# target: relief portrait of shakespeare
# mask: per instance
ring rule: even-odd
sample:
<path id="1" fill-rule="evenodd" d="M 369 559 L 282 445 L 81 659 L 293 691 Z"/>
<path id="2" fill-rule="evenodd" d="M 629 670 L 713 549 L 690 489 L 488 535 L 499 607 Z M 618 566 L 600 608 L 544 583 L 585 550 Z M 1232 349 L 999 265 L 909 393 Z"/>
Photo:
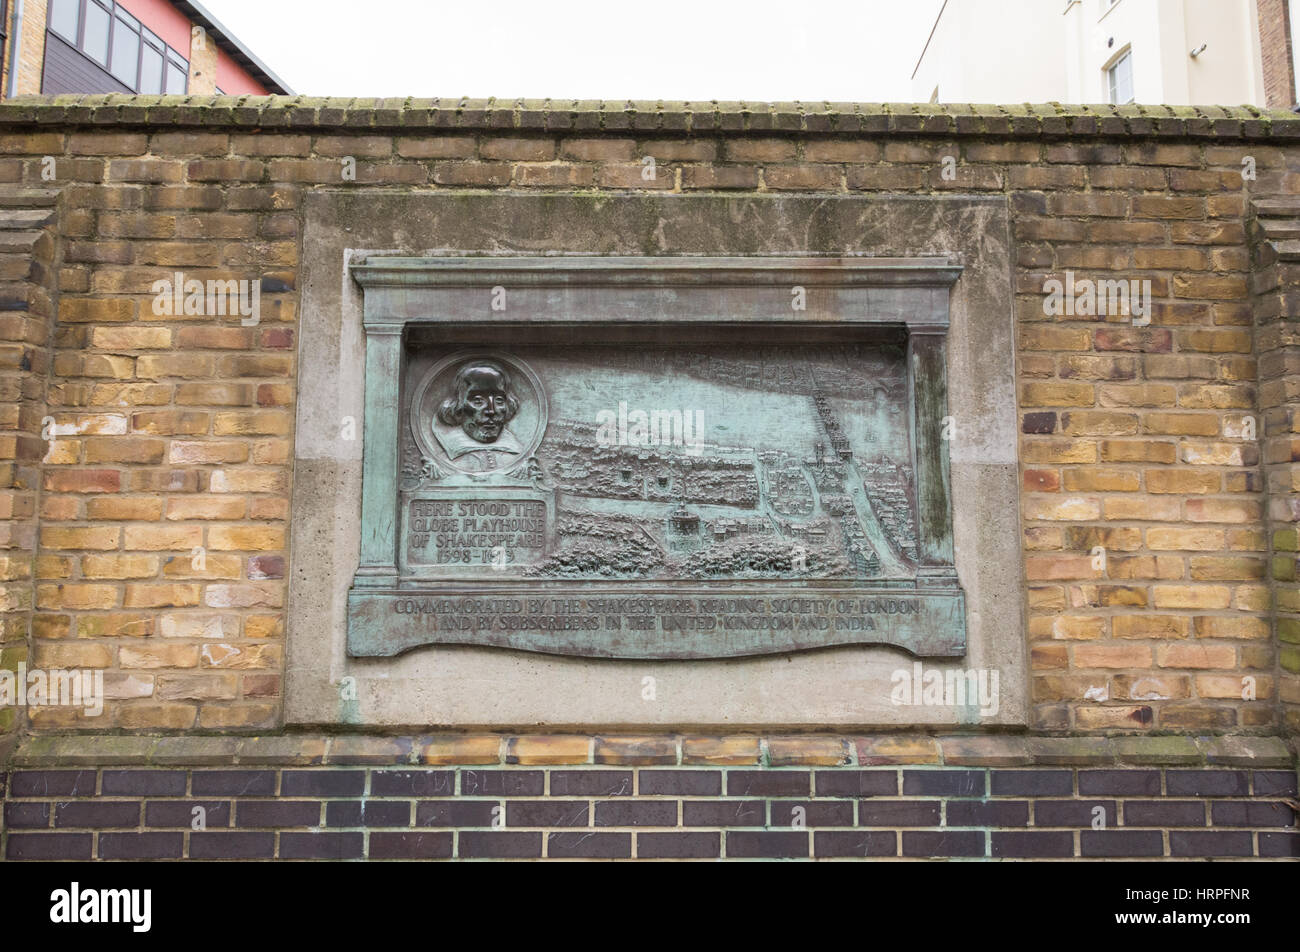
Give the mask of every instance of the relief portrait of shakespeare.
<path id="1" fill-rule="evenodd" d="M 500 363 L 486 359 L 474 359 L 461 366 L 452 381 L 451 392 L 439 405 L 431 428 L 434 438 L 458 468 L 468 472 L 492 472 L 511 466 L 517 462 L 525 449 L 509 425 L 519 412 L 520 402 L 513 388 L 510 375 Z"/>

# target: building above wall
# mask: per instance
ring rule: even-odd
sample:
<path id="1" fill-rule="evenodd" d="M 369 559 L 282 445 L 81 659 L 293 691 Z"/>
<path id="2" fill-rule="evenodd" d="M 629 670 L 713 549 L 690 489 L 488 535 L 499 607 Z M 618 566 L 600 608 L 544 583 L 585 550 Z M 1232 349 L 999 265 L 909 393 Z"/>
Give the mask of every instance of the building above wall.
<path id="1" fill-rule="evenodd" d="M 10 0 L 0 4 L 0 19 L 4 19 L 3 82 L 0 92 L 5 98 L 26 94 L 113 93 L 136 94 L 287 94 L 292 91 L 236 37 L 199 4 L 161 0 Z"/>

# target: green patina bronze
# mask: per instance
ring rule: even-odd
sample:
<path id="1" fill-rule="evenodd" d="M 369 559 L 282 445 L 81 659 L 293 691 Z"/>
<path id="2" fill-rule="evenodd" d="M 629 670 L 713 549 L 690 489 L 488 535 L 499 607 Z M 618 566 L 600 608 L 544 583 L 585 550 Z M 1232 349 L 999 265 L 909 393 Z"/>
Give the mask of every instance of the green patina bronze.
<path id="1" fill-rule="evenodd" d="M 361 560 L 349 597 L 348 651 L 352 656 L 389 656 L 427 644 L 468 644 L 602 658 L 697 659 L 770 654 L 849 644 L 889 644 L 925 657 L 965 654 L 965 604 L 954 566 L 946 425 L 946 341 L 949 289 L 961 270 L 948 259 L 539 257 L 370 258 L 351 269 L 365 292 L 366 370 Z"/>

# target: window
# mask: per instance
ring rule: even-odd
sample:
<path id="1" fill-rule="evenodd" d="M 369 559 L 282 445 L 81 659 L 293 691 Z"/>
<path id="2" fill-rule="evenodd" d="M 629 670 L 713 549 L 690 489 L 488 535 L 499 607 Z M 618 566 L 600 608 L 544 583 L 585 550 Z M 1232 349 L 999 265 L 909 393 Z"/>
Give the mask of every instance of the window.
<path id="1" fill-rule="evenodd" d="M 111 71 L 115 77 L 132 89 L 137 88 L 140 56 L 140 45 L 139 22 L 119 7 L 116 11 L 116 21 L 112 37 L 112 54 Z"/>
<path id="2" fill-rule="evenodd" d="M 69 42 L 75 45 L 77 40 L 80 8 L 80 0 L 52 0 L 49 16 L 49 27 Z"/>
<path id="3" fill-rule="evenodd" d="M 1125 104 L 1134 102 L 1134 98 L 1131 51 L 1125 51 L 1107 70 L 1107 74 L 1109 93 L 1109 101 L 1113 104 Z"/>
<path id="4" fill-rule="evenodd" d="M 163 86 L 163 68 L 165 44 L 149 30 L 142 29 L 141 66 L 138 92 L 147 95 L 161 94 Z"/>
<path id="5" fill-rule="evenodd" d="M 184 94 L 187 86 L 188 61 L 182 57 L 169 47 L 167 51 L 166 78 L 166 95 Z"/>
<path id="6" fill-rule="evenodd" d="M 82 51 L 102 65 L 107 65 L 109 36 L 111 19 L 108 11 L 95 0 L 88 0 L 84 9 L 84 34 L 81 46 Z"/>
<path id="7" fill-rule="evenodd" d="M 111 0 L 49 0 L 48 29 L 104 68 L 118 81 L 133 91 L 145 94 L 185 94 L 188 83 L 188 59 L 165 43 L 123 7 Z"/>

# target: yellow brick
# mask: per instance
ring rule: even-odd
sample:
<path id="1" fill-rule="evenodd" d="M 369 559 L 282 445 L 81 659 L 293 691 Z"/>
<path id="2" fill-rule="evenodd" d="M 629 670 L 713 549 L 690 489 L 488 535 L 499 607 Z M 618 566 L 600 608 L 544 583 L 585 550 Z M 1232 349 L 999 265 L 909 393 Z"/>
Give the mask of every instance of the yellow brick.
<path id="1" fill-rule="evenodd" d="M 151 556 L 112 554 L 112 555 L 83 556 L 81 560 L 82 573 L 85 578 L 100 578 L 119 579 L 156 577 L 160 563 L 157 557 Z"/>
<path id="2" fill-rule="evenodd" d="M 195 606 L 200 604 L 201 588 L 200 584 L 166 583 L 149 584 L 145 583 L 127 584 L 123 605 L 128 608 L 149 608 Z"/>
<path id="3" fill-rule="evenodd" d="M 1174 644 L 1157 646 L 1157 662 L 1160 667 L 1194 669 L 1233 669 L 1236 665 L 1236 649 L 1231 646 L 1225 646 L 1198 644 Z"/>
<path id="4" fill-rule="evenodd" d="M 194 547 L 202 545 L 203 527 L 142 525 L 138 526 L 127 525 L 125 529 L 125 538 L 124 549 L 129 550 L 168 550 L 190 552 Z"/>
<path id="5" fill-rule="evenodd" d="M 1022 456 L 1025 463 L 1034 464 L 1054 463 L 1058 464 L 1081 463 L 1091 463 L 1097 460 L 1097 447 L 1095 441 L 1083 440 L 1032 440 L 1024 442 Z"/>
<path id="6" fill-rule="evenodd" d="M 1263 618 L 1244 616 L 1197 616 L 1194 620 L 1194 630 L 1197 638 L 1233 638 L 1267 640 L 1270 636 L 1269 622 Z"/>
<path id="7" fill-rule="evenodd" d="M 62 583 L 64 584 L 43 584 L 37 586 L 37 607 L 42 609 L 87 610 L 113 608 L 118 604 L 119 590 L 115 585 L 96 584 Z"/>
<path id="8" fill-rule="evenodd" d="M 1134 492 L 1140 489 L 1140 481 L 1138 473 L 1132 471 L 1104 468 L 1067 469 L 1064 474 L 1064 489 L 1068 492 Z"/>
<path id="9" fill-rule="evenodd" d="M 163 349 L 171 346 L 172 332 L 169 328 L 161 327 L 97 327 L 92 330 L 91 347 L 108 350 Z"/>
<path id="10" fill-rule="evenodd" d="M 190 668 L 197 667 L 199 659 L 199 648 L 193 645 L 171 644 L 155 644 L 142 646 L 123 646 L 119 652 L 119 665 L 124 669 L 147 668 Z"/>
<path id="11" fill-rule="evenodd" d="M 40 536 L 42 547 L 50 549 L 77 550 L 112 550 L 117 548 L 121 530 L 114 526 L 83 528 L 43 527 Z"/>
<path id="12" fill-rule="evenodd" d="M 1172 470 L 1144 470 L 1144 477 L 1147 489 L 1150 493 L 1218 493 L 1222 487 L 1222 479 L 1216 472 Z"/>
<path id="13" fill-rule="evenodd" d="M 1057 383 L 1035 382 L 1023 384 L 1021 388 L 1021 405 L 1028 407 L 1081 407 L 1092 406 L 1095 401 L 1094 387 L 1090 384 L 1074 383 Z"/>
<path id="14" fill-rule="evenodd" d="M 1139 668 L 1149 666 L 1152 658 L 1151 649 L 1146 646 L 1134 644 L 1081 644 L 1073 647 L 1073 658 L 1076 668 Z"/>
<path id="15" fill-rule="evenodd" d="M 32 662 L 33 666 L 43 668 L 106 668 L 112 664 L 112 652 L 109 647 L 95 644 L 74 643 L 50 643 L 38 644 L 35 649 Z"/>
<path id="16" fill-rule="evenodd" d="M 1156 608 L 1165 609 L 1227 609 L 1231 600 L 1231 590 L 1225 586 L 1158 585 L 1153 587 L 1154 604 Z"/>
<path id="17" fill-rule="evenodd" d="M 162 515 L 163 501 L 157 497 L 137 496 L 103 496 L 87 499 L 87 518 L 93 520 L 116 521 L 157 521 Z"/>
<path id="18" fill-rule="evenodd" d="M 1026 520 L 1061 521 L 1091 521 L 1099 519 L 1101 507 L 1097 500 L 1078 497 L 1055 499 L 1030 496 L 1024 500 L 1024 512 Z"/>
<path id="19" fill-rule="evenodd" d="M 1273 697 L 1272 679 L 1264 675 L 1250 675 L 1251 681 L 1247 683 L 1246 676 L 1226 675 L 1197 675 L 1195 679 L 1196 692 L 1199 697 L 1220 699 L 1247 700 L 1246 695 L 1253 691 L 1253 700 L 1261 700 Z"/>
<path id="20" fill-rule="evenodd" d="M 246 505 L 243 497 L 235 496 L 172 496 L 167 503 L 167 520 L 237 520 L 245 515 Z"/>
<path id="21" fill-rule="evenodd" d="M 213 526 L 209 531 L 209 548 L 215 550 L 254 551 L 270 551 L 284 549 L 284 529 L 275 527 L 263 526 Z"/>
<path id="22" fill-rule="evenodd" d="M 1178 521 L 1181 517 L 1181 506 L 1177 500 L 1136 497 L 1109 497 L 1104 502 L 1106 520 L 1159 521 Z"/>
<path id="23" fill-rule="evenodd" d="M 1186 550 L 1212 551 L 1223 549 L 1225 542 L 1225 535 L 1222 530 L 1203 528 L 1190 528 L 1158 527 L 1148 529 L 1146 533 L 1147 543 L 1150 549 L 1159 551 Z"/>
<path id="24" fill-rule="evenodd" d="M 1142 614 L 1143 615 L 1120 615 L 1111 619 L 1114 637 L 1142 639 L 1181 639 L 1187 637 L 1188 627 L 1188 620 L 1182 616 Z"/>
<path id="25" fill-rule="evenodd" d="M 1176 461 L 1177 452 L 1175 444 L 1167 442 L 1131 440 L 1130 441 L 1108 440 L 1101 443 L 1101 459 L 1108 462 L 1135 462 L 1172 463 Z"/>

